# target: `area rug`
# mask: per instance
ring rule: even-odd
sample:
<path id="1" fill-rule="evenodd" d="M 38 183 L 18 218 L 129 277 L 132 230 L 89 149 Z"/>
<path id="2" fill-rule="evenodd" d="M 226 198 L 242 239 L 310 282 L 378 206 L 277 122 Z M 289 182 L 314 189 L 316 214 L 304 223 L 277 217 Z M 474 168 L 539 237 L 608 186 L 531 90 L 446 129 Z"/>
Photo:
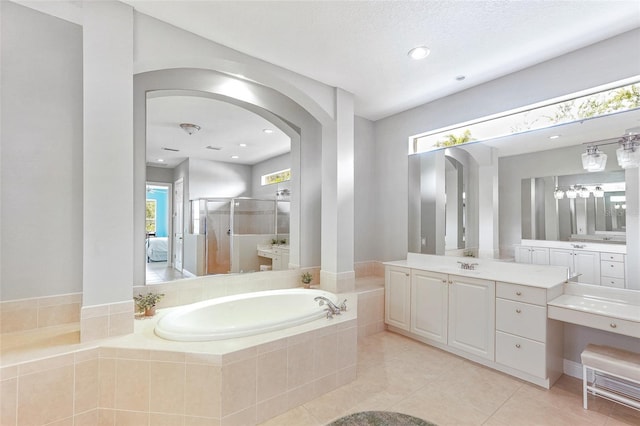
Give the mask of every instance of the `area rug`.
<path id="1" fill-rule="evenodd" d="M 366 411 L 348 415 L 334 421 L 326 426 L 437 426 L 434 424 L 415 417 L 400 413 L 381 411 Z"/>

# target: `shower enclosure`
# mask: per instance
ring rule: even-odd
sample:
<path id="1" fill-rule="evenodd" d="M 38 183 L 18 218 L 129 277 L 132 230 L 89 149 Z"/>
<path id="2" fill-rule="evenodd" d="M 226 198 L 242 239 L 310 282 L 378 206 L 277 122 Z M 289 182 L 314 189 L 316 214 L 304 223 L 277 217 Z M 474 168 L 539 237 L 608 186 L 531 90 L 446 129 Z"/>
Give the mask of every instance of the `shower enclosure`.
<path id="1" fill-rule="evenodd" d="M 289 219 L 290 201 L 247 198 L 217 198 L 191 200 L 191 233 L 199 237 L 195 254 L 196 270 L 205 275 L 259 271 L 263 260 L 258 256 L 257 247 L 261 245 L 270 245 L 274 240 L 280 243 L 288 244 L 289 236 Z"/>

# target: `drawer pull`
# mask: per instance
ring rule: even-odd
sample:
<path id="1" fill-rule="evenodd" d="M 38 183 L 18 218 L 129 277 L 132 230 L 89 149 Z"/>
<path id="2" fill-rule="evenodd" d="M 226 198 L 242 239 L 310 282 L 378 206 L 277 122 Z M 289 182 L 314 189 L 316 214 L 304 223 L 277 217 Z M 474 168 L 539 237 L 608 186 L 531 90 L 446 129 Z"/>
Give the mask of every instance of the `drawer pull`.
<path id="1" fill-rule="evenodd" d="M 617 325 L 615 323 L 611 323 L 610 326 L 612 328 L 617 328 Z"/>
<path id="2" fill-rule="evenodd" d="M 521 313 L 521 310 L 520 309 L 516 309 L 516 313 L 519 313 L 517 314 Z"/>
<path id="3" fill-rule="evenodd" d="M 523 294 L 519 291 L 517 291 L 516 294 L 517 296 L 521 296 Z"/>
<path id="4" fill-rule="evenodd" d="M 520 344 L 516 344 L 515 347 L 519 349 L 521 346 Z"/>
<path id="5" fill-rule="evenodd" d="M 615 266 L 613 264 L 609 266 L 612 268 Z"/>
<path id="6" fill-rule="evenodd" d="M 446 279 L 442 279 L 442 282 L 445 284 L 447 284 L 447 280 Z"/>

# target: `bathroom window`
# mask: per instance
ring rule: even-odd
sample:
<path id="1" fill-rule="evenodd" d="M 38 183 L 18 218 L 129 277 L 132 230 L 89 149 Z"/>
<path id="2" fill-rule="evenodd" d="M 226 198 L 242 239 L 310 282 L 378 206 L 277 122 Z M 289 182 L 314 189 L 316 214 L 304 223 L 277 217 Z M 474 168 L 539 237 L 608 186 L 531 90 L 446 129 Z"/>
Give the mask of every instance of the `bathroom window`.
<path id="1" fill-rule="evenodd" d="M 156 200 L 150 199 L 146 199 L 146 234 L 155 234 L 156 232 L 157 203 Z"/>
<path id="2" fill-rule="evenodd" d="M 261 182 L 262 186 L 279 183 L 291 180 L 291 169 L 287 169 L 279 171 L 261 176 Z"/>

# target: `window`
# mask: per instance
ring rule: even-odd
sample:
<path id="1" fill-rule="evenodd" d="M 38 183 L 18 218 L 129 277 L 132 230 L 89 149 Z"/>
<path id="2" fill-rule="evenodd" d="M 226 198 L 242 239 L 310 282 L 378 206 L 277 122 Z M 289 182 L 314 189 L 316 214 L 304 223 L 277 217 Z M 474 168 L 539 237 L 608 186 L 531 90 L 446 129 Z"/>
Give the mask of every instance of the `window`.
<path id="1" fill-rule="evenodd" d="M 150 199 L 146 199 L 146 234 L 155 234 L 156 232 L 157 203 L 156 200 Z"/>
<path id="2" fill-rule="evenodd" d="M 291 179 L 291 169 L 287 169 L 264 175 L 262 175 L 261 182 L 262 186 L 288 181 Z"/>
<path id="3" fill-rule="evenodd" d="M 617 87 L 597 88 L 589 94 L 580 93 L 534 105 L 529 106 L 497 115 L 483 118 L 452 127 L 440 129 L 411 137 L 409 141 L 409 154 L 415 154 L 462 144 L 470 142 L 477 142 L 554 126 L 567 123 L 586 120 L 597 117 L 640 108 L 640 84 L 636 83 Z"/>

